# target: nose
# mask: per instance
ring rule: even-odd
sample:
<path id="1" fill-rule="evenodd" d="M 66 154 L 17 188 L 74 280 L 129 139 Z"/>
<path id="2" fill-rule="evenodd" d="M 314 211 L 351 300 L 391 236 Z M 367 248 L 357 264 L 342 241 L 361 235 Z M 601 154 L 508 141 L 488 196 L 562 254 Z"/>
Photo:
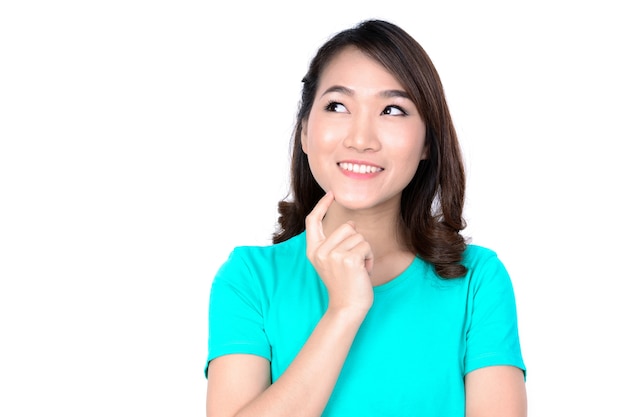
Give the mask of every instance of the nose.
<path id="1" fill-rule="evenodd" d="M 359 152 L 376 151 L 380 149 L 380 144 L 376 132 L 375 123 L 371 115 L 367 115 L 365 112 L 353 118 L 353 122 L 349 131 L 344 140 L 344 146 L 351 148 Z"/>

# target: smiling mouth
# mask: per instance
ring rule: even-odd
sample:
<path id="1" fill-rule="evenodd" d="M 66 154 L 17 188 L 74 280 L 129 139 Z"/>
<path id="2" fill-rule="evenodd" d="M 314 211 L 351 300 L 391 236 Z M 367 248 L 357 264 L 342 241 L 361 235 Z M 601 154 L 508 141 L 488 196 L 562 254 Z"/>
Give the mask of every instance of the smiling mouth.
<path id="1" fill-rule="evenodd" d="M 379 172 L 383 171 L 383 168 L 379 167 L 362 164 L 355 164 L 347 162 L 341 162 L 337 165 L 342 169 L 351 172 L 361 174 L 366 174 Z"/>

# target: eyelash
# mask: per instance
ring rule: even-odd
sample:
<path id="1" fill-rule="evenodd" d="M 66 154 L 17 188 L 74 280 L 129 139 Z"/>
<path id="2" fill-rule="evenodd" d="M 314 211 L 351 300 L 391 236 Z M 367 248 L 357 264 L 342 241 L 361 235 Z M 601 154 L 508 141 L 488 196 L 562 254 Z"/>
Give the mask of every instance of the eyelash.
<path id="1" fill-rule="evenodd" d="M 392 108 L 397 110 L 401 112 L 402 113 L 401 116 L 405 116 L 409 114 L 401 107 L 396 105 L 389 105 L 391 106 L 386 106 L 384 110 L 383 109 L 383 113 L 387 111 Z"/>
<path id="2" fill-rule="evenodd" d="M 344 106 L 340 103 L 332 100 L 328 102 L 324 109 L 327 111 L 331 112 L 335 112 L 336 110 L 333 108 L 338 105 Z"/>
<path id="3" fill-rule="evenodd" d="M 408 113 L 401 107 L 397 105 L 390 105 L 385 107 L 385 108 L 381 114 L 387 114 L 384 112 L 388 112 L 391 109 L 395 109 L 401 112 L 402 114 L 398 116 L 406 116 Z M 339 105 L 345 107 L 344 105 L 338 102 L 330 100 L 324 109 L 327 111 L 331 112 L 335 112 L 336 111 L 335 107 Z"/>

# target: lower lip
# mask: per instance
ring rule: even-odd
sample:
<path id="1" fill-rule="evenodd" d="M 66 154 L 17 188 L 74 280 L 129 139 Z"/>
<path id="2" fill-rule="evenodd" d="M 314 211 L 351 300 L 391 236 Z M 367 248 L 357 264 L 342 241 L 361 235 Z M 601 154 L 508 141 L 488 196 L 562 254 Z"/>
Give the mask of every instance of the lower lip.
<path id="1" fill-rule="evenodd" d="M 379 175 L 382 171 L 373 172 L 367 173 L 359 173 L 342 169 L 340 166 L 338 166 L 339 170 L 346 176 L 350 178 L 357 179 L 370 179 Z"/>

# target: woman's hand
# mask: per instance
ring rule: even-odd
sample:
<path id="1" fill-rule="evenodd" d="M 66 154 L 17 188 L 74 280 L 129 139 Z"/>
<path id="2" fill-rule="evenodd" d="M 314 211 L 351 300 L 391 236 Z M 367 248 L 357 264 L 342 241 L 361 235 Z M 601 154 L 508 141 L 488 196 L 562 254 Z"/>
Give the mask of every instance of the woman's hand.
<path id="1" fill-rule="evenodd" d="M 330 192 L 319 201 L 306 220 L 307 255 L 326 285 L 329 296 L 329 307 L 298 354 L 285 371 L 274 383 L 270 384 L 270 363 L 266 359 L 253 355 L 239 354 L 225 355 L 212 360 L 208 367 L 207 416 L 273 416 L 320 416 L 326 407 L 352 344 L 361 324 L 373 302 L 373 289 L 369 274 L 374 263 L 370 246 L 351 223 L 344 224 L 327 237 L 323 233 L 322 220 L 335 198 Z"/>
<path id="2" fill-rule="evenodd" d="M 329 191 L 318 203 L 306 219 L 307 255 L 326 286 L 329 296 L 329 310 L 348 310 L 357 312 L 365 315 L 372 305 L 373 301 L 373 290 L 370 275 L 374 261 L 371 247 L 362 235 L 357 232 L 354 223 L 350 222 L 343 224 L 327 237 L 323 233 L 322 221 L 328 209 L 334 201 L 334 195 Z"/>

